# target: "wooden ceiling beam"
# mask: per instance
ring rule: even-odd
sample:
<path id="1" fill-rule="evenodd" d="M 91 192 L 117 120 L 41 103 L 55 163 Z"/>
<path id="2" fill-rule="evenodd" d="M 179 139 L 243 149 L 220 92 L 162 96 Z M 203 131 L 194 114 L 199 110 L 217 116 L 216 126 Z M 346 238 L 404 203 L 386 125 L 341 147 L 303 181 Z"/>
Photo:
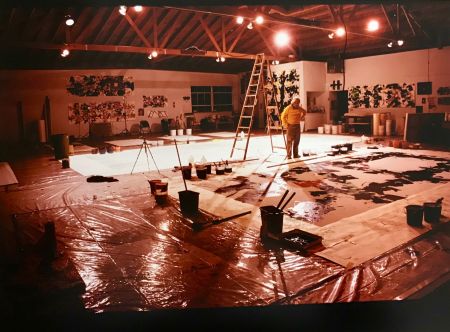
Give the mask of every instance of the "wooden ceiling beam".
<path id="1" fill-rule="evenodd" d="M 101 7 L 95 15 L 95 19 L 90 21 L 84 29 L 80 31 L 80 32 L 77 36 L 73 36 L 73 40 L 77 43 L 88 42 L 88 38 L 96 31 L 105 24 L 109 16 L 108 13 L 108 8 L 106 7 Z M 111 9 L 109 10 L 113 10 L 115 9 Z"/>
<path id="2" fill-rule="evenodd" d="M 74 43 L 69 45 L 70 51 L 90 51 L 114 53 L 135 53 L 148 54 L 148 48 L 139 46 L 109 45 L 87 44 L 78 44 Z M 62 44 L 52 44 L 40 42 L 13 42 L 9 43 L 4 43 L 0 45 L 0 49 L 19 48 L 58 50 L 65 46 Z M 195 54 L 187 53 L 186 50 L 178 49 L 158 49 L 159 55 L 166 55 L 186 56 L 190 57 L 194 56 L 205 57 L 217 57 L 216 51 L 204 51 L 204 54 L 196 53 Z M 228 52 L 224 55 L 227 57 L 239 59 L 255 59 L 255 54 L 249 54 L 233 52 Z M 268 60 L 274 60 L 279 58 L 268 56 Z"/>
<path id="3" fill-rule="evenodd" d="M 232 43 L 229 49 L 228 48 L 228 52 L 232 52 L 234 49 L 236 45 L 241 38 L 243 34 L 244 34 L 246 30 L 248 30 L 244 24 L 240 27 L 240 30 L 238 34 Z"/>
<path id="4" fill-rule="evenodd" d="M 153 43 L 154 47 L 158 47 L 158 12 L 158 8 L 154 8 L 153 11 Z"/>
<path id="5" fill-rule="evenodd" d="M 175 30 L 176 29 L 180 26 L 180 22 L 179 18 L 181 15 L 180 13 L 176 12 L 175 11 L 175 16 L 173 24 L 172 24 L 166 32 L 160 46 L 162 48 L 166 47 L 170 37 L 172 37 Z"/>
<path id="6" fill-rule="evenodd" d="M 224 17 L 221 17 L 221 29 L 222 45 L 222 50 L 225 52 L 227 50 L 226 43 L 225 31 L 224 22 Z"/>
<path id="7" fill-rule="evenodd" d="M 139 28 L 137 26 L 133 20 L 129 15 L 128 13 L 124 13 L 126 14 L 124 16 L 132 28 L 134 30 L 141 40 L 148 48 L 152 48 L 152 46 L 150 43 Z"/>
<path id="8" fill-rule="evenodd" d="M 222 51 L 215 38 L 205 21 L 204 21 L 202 17 L 200 17 L 199 20 L 203 28 L 207 34 L 207 35 L 216 49 L 216 50 L 220 52 Z"/>
<path id="9" fill-rule="evenodd" d="M 391 32 L 394 33 L 394 30 L 388 15 L 386 9 L 383 4 L 380 4 L 382 10 L 389 27 L 390 27 Z"/>
<path id="10" fill-rule="evenodd" d="M 403 5 L 402 4 L 401 8 L 407 21 L 410 28 L 413 34 L 413 36 L 416 36 L 416 33 L 414 28 L 410 21 L 410 20 L 406 11 Z"/>

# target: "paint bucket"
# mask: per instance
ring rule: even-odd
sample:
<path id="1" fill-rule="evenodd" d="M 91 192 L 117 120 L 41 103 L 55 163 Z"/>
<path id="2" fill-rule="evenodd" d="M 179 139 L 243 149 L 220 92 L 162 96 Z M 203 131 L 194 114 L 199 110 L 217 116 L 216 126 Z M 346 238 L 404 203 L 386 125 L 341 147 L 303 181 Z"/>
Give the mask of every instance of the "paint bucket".
<path id="1" fill-rule="evenodd" d="M 372 124 L 373 130 L 373 136 L 378 136 L 378 131 L 380 123 L 380 113 L 374 113 L 373 116 L 373 120 Z"/>
<path id="2" fill-rule="evenodd" d="M 52 136 L 52 143 L 53 143 L 55 159 L 58 160 L 68 158 L 69 154 L 69 140 L 68 135 L 64 134 L 57 134 Z"/>
<path id="3" fill-rule="evenodd" d="M 347 151 L 352 151 L 353 145 L 353 143 L 347 143 L 343 145 L 347 147 Z"/>
<path id="4" fill-rule="evenodd" d="M 397 140 L 393 140 L 392 143 L 393 147 L 396 148 L 400 148 L 401 141 Z"/>
<path id="5" fill-rule="evenodd" d="M 406 141 L 401 141 L 400 144 L 402 149 L 408 149 L 409 147 L 409 143 Z"/>
<path id="6" fill-rule="evenodd" d="M 189 179 L 187 180 L 191 179 L 192 175 L 192 167 L 190 166 L 182 166 L 182 175 L 184 179 Z"/>
<path id="7" fill-rule="evenodd" d="M 163 182 L 159 179 L 154 179 L 152 180 L 148 180 L 150 186 L 151 192 L 151 194 L 155 195 L 156 183 L 158 183 Z"/>
<path id="8" fill-rule="evenodd" d="M 180 136 L 184 135 L 184 129 L 178 129 L 177 131 L 177 135 Z"/>
<path id="9" fill-rule="evenodd" d="M 157 145 L 161 145 L 160 146 L 164 145 L 164 141 L 162 140 L 158 140 L 157 143 Z"/>
<path id="10" fill-rule="evenodd" d="M 177 131 L 175 129 L 171 129 L 170 132 L 170 136 L 176 136 Z"/>
<path id="11" fill-rule="evenodd" d="M 325 134 L 330 134 L 331 132 L 331 125 L 329 124 L 325 124 L 324 126 L 324 130 Z"/>
<path id="12" fill-rule="evenodd" d="M 74 155 L 74 145 L 70 144 L 69 145 L 69 155 Z"/>
<path id="13" fill-rule="evenodd" d="M 212 174 L 212 165 L 208 163 L 208 164 L 205 165 L 206 169 L 206 173 L 208 174 Z"/>
<path id="14" fill-rule="evenodd" d="M 162 204 L 166 202 L 167 197 L 168 193 L 168 183 L 166 182 L 161 182 L 163 181 L 155 183 L 155 191 L 154 193 L 156 201 L 158 204 Z"/>
<path id="15" fill-rule="evenodd" d="M 186 135 L 192 135 L 192 130 L 193 129 L 190 128 L 186 129 Z"/>
<path id="16" fill-rule="evenodd" d="M 334 135 L 338 134 L 338 126 L 336 125 L 332 125 L 331 129 L 332 131 L 330 132 Z"/>
<path id="17" fill-rule="evenodd" d="M 266 239 L 269 233 L 274 235 L 278 235 L 282 233 L 283 223 L 283 211 L 274 206 L 270 205 L 271 206 L 264 206 L 260 207 L 261 217 L 262 224 L 260 230 L 260 235 L 262 239 Z"/>
<path id="18" fill-rule="evenodd" d="M 380 136 L 384 136 L 385 134 L 385 126 L 383 125 L 379 125 L 378 128 L 378 135 Z"/>
<path id="19" fill-rule="evenodd" d="M 391 136 L 391 130 L 392 124 L 392 120 L 388 119 L 386 119 L 385 127 L 386 131 L 386 136 Z"/>
<path id="20" fill-rule="evenodd" d="M 337 132 L 338 134 L 342 134 L 343 130 L 343 126 L 344 125 L 340 124 L 336 127 L 338 127 Z"/>
<path id="21" fill-rule="evenodd" d="M 107 152 L 109 153 L 113 153 L 114 151 L 114 146 L 112 145 L 108 145 L 107 148 Z"/>
<path id="22" fill-rule="evenodd" d="M 70 164 L 69 159 L 63 159 L 62 162 L 62 167 L 63 169 L 70 168 Z"/>
<path id="23" fill-rule="evenodd" d="M 424 214 L 424 218 L 426 222 L 431 223 L 438 223 L 440 220 L 441 212 L 442 208 L 441 204 L 433 202 L 427 202 L 423 204 Z"/>
<path id="24" fill-rule="evenodd" d="M 101 154 L 105 154 L 106 152 L 106 147 L 105 146 L 101 146 L 100 148 L 99 146 L 99 153 Z"/>
<path id="25" fill-rule="evenodd" d="M 224 172 L 227 173 L 231 173 L 232 171 L 232 167 L 228 165 L 226 166 L 225 167 Z"/>
<path id="26" fill-rule="evenodd" d="M 216 166 L 216 174 L 218 175 L 222 175 L 225 173 L 225 169 L 224 166 L 220 165 L 218 166 Z"/>
<path id="27" fill-rule="evenodd" d="M 418 227 L 422 226 L 423 212 L 424 210 L 422 206 L 418 205 L 408 205 L 406 206 L 407 220 L 407 224 L 411 226 Z"/>
<path id="28" fill-rule="evenodd" d="M 199 193 L 194 191 L 189 190 L 185 190 L 183 191 L 179 191 L 178 193 L 179 195 L 181 213 L 189 215 L 194 215 L 198 213 L 199 197 Z"/>
<path id="29" fill-rule="evenodd" d="M 323 126 L 319 126 L 318 129 L 318 134 L 323 134 L 324 132 L 324 127 Z"/>
<path id="30" fill-rule="evenodd" d="M 393 141 L 392 140 L 388 140 L 388 145 L 389 147 L 393 147 Z"/>
<path id="31" fill-rule="evenodd" d="M 201 179 L 206 179 L 207 177 L 207 171 L 206 166 L 202 165 L 197 165 L 196 168 L 196 173 L 198 178 Z"/>

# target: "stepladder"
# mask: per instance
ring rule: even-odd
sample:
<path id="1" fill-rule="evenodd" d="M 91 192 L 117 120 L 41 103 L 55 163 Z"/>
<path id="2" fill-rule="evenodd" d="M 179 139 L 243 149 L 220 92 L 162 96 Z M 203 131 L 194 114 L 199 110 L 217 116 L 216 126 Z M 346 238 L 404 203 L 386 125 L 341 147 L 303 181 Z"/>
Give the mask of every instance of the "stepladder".
<path id="1" fill-rule="evenodd" d="M 250 77 L 249 82 L 244 99 L 235 134 L 232 149 L 229 157 L 232 158 L 235 150 L 243 150 L 243 160 L 245 160 L 247 155 L 251 134 L 256 106 L 258 98 L 258 95 L 264 83 L 263 73 L 264 57 L 264 53 L 255 55 L 255 60 Z"/>

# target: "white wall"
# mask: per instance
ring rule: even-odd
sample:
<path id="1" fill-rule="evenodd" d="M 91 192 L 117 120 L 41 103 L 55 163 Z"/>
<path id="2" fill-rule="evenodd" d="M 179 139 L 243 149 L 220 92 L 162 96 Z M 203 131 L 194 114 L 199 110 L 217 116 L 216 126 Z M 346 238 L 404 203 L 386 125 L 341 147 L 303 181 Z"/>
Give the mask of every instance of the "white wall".
<path id="1" fill-rule="evenodd" d="M 357 85 L 368 85 L 398 83 L 413 83 L 417 86 L 417 82 L 432 81 L 432 95 L 416 95 L 416 106 L 424 106 L 424 111 L 443 112 L 450 111 L 450 106 L 446 105 L 437 105 L 437 109 L 429 110 L 428 105 L 428 97 L 437 97 L 437 91 L 440 86 L 450 86 L 450 47 L 446 47 L 441 49 L 430 49 L 375 56 L 345 60 L 346 80 L 346 88 Z M 422 105 L 422 98 L 426 97 L 426 103 Z"/>
<path id="2" fill-rule="evenodd" d="M 182 113 L 191 112 L 191 100 L 185 102 L 182 97 L 191 95 L 190 89 L 191 85 L 231 85 L 233 89 L 233 106 L 235 111 L 239 111 L 239 75 L 147 70 L 122 70 L 113 69 L 109 70 L 24 70 L 0 71 L 0 99 L 2 103 L 0 111 L 1 123 L 0 130 L 0 142 L 14 142 L 18 140 L 18 128 L 16 110 L 17 102 L 22 102 L 23 108 L 26 133 L 29 138 L 32 125 L 40 119 L 45 97 L 48 96 L 50 100 L 52 127 L 52 134 L 62 133 L 78 136 L 79 132 L 83 136 L 88 133 L 88 124 L 77 125 L 68 121 L 68 105 L 75 102 L 93 102 L 98 103 L 106 101 L 123 101 L 123 97 L 115 96 L 80 97 L 69 94 L 66 89 L 70 76 L 79 75 L 120 75 L 133 78 L 135 89 L 132 94 L 126 100 L 129 104 L 134 102 L 136 115 L 138 109 L 143 107 L 143 96 L 160 95 L 167 96 L 168 102 L 164 109 L 168 114 L 169 118 L 173 118 Z M 161 118 L 147 118 L 150 108 L 146 108 L 144 116 L 126 122 L 129 130 L 132 124 L 146 118 L 151 123 L 160 123 Z M 124 122 L 112 121 L 113 133 L 118 133 L 124 129 Z M 198 120 L 212 113 L 195 113 Z M 232 115 L 228 112 L 214 114 L 223 114 Z M 155 110 L 162 110 L 160 107 Z"/>

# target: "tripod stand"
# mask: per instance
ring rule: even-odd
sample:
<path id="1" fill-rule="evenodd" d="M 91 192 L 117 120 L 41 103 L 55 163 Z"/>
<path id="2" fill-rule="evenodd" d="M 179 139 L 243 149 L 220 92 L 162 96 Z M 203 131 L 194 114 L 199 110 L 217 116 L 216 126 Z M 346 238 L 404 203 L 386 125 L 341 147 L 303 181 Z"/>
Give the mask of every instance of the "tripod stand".
<path id="1" fill-rule="evenodd" d="M 158 168 L 154 158 L 150 149 L 149 145 L 144 136 L 143 141 L 137 157 L 130 174 L 133 174 L 134 169 L 138 160 L 142 150 L 144 149 L 146 156 L 147 163 L 148 169 L 149 172 L 150 170 L 148 155 L 149 153 L 153 161 L 158 172 L 159 174 L 160 172 L 160 170 Z"/>

